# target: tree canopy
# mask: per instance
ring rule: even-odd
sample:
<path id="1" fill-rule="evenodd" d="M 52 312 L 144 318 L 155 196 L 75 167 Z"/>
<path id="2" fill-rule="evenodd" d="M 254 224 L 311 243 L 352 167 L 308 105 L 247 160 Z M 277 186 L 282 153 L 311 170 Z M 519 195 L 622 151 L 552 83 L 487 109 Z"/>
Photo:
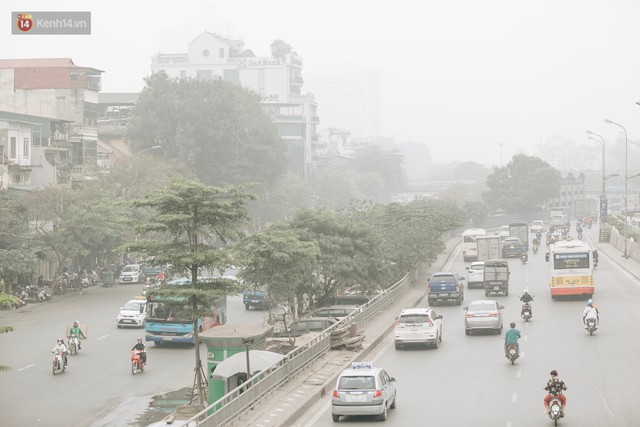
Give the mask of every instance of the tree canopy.
<path id="1" fill-rule="evenodd" d="M 492 174 L 487 177 L 487 185 L 490 189 L 483 193 L 483 201 L 493 209 L 499 208 L 509 212 L 517 212 L 533 210 L 538 210 L 544 202 L 559 195 L 561 180 L 560 172 L 538 157 L 529 156 L 520 154 L 513 157 L 511 162 L 502 168 L 495 168 Z"/>

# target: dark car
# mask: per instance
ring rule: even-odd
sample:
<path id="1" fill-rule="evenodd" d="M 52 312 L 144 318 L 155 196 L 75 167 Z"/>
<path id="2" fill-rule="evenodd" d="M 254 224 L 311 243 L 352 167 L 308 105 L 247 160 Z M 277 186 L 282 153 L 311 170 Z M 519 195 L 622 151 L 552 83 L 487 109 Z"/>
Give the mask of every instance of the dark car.
<path id="1" fill-rule="evenodd" d="M 503 240 L 502 245 L 502 258 L 515 257 L 519 257 L 522 252 L 523 252 L 524 248 L 521 241 L 518 237 L 508 237 Z"/>
<path id="2" fill-rule="evenodd" d="M 457 305 L 461 304 L 464 298 L 464 288 L 462 282 L 466 279 L 453 272 L 439 272 L 431 275 L 428 286 L 428 294 L 427 294 L 429 305 L 434 305 L 438 301 L 455 301 Z"/>
<path id="3" fill-rule="evenodd" d="M 267 291 L 259 290 L 249 290 L 243 292 L 243 304 L 248 311 L 252 307 L 260 309 L 267 309 L 269 306 L 269 302 L 268 295 Z"/>

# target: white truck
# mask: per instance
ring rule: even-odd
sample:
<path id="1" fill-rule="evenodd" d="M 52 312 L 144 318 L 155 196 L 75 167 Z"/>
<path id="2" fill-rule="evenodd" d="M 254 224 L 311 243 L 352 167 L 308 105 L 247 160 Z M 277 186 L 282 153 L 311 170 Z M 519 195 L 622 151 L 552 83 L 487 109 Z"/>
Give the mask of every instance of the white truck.
<path id="1" fill-rule="evenodd" d="M 488 259 L 497 259 L 501 258 L 501 238 L 498 234 L 493 236 L 487 236 L 477 237 L 476 241 L 477 247 L 477 261 L 484 261 Z"/>

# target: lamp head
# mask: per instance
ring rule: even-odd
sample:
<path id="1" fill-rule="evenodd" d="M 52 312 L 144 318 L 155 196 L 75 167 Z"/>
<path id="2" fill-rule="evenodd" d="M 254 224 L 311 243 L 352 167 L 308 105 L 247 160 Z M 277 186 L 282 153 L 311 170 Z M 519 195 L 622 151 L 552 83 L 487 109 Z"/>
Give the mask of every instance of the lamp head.
<path id="1" fill-rule="evenodd" d="M 605 119 L 605 121 L 604 119 L 605 123 L 612 124 L 614 123 L 609 119 Z"/>

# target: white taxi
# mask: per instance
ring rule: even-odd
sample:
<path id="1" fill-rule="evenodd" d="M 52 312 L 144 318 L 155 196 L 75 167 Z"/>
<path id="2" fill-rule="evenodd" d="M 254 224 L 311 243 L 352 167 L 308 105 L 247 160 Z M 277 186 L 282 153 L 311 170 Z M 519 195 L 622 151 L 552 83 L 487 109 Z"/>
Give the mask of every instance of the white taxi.
<path id="1" fill-rule="evenodd" d="M 385 421 L 388 416 L 388 410 L 396 408 L 396 395 L 395 378 L 389 376 L 384 369 L 373 367 L 372 362 L 353 362 L 351 369 L 346 369 L 339 375 L 332 396 L 331 412 L 333 421 L 338 422 L 342 416 L 374 415 Z"/>
<path id="2" fill-rule="evenodd" d="M 146 315 L 146 298 L 142 297 L 136 297 L 136 298 L 127 302 L 120 310 L 116 318 L 116 324 L 118 328 L 125 327 L 144 327 Z"/>

